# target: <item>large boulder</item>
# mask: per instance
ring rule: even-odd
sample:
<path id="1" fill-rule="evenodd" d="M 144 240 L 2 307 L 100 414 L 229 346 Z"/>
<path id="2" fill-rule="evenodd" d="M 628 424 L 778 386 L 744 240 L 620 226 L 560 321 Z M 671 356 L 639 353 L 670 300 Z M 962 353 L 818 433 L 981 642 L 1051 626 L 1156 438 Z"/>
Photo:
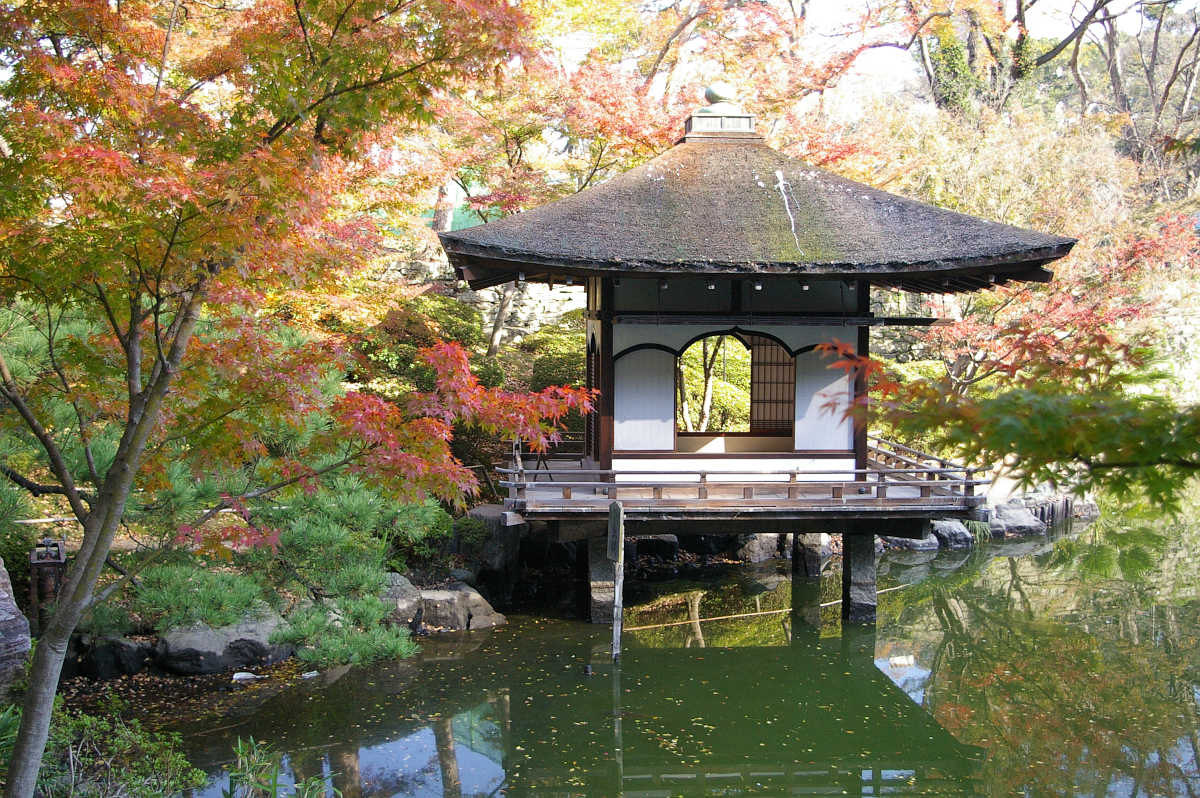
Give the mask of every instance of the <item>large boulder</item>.
<path id="1" fill-rule="evenodd" d="M 283 622 L 281 615 L 272 611 L 265 611 L 257 616 L 247 616 L 234 625 L 215 628 L 202 623 L 169 630 L 161 635 L 155 651 L 156 663 L 165 670 L 184 675 L 213 673 L 235 668 L 243 669 L 273 663 L 289 657 L 293 652 L 293 646 L 271 644 L 270 637 Z"/>
<path id="2" fill-rule="evenodd" d="M 973 547 L 975 542 L 972 534 L 960 520 L 933 520 L 931 526 L 931 532 L 937 539 L 942 548 L 951 549 L 963 549 Z"/>
<path id="3" fill-rule="evenodd" d="M 680 547 L 678 536 L 670 534 L 642 536 L 637 537 L 637 554 L 641 556 L 655 556 L 668 561 L 675 560 L 678 556 Z"/>
<path id="4" fill-rule="evenodd" d="M 15 602 L 10 578 L 0 558 L 0 697 L 5 694 L 14 677 L 21 671 L 31 646 L 30 627 L 27 619 L 18 608 Z"/>
<path id="5" fill-rule="evenodd" d="M 415 620 L 420 610 L 422 600 L 421 593 L 407 578 L 400 574 L 389 572 L 386 576 L 385 585 L 380 597 L 391 609 L 389 620 L 394 624 L 407 625 Z"/>
<path id="6" fill-rule="evenodd" d="M 940 548 L 939 540 L 931 533 L 927 532 L 923 538 L 913 538 L 886 536 L 881 536 L 890 549 L 896 550 L 919 551 L 923 552 L 936 551 Z"/>
<path id="7" fill-rule="evenodd" d="M 149 642 L 117 637 L 106 637 L 92 638 L 84 636 L 82 648 L 77 661 L 76 673 L 83 675 L 95 680 L 106 680 L 120 676 L 140 673 L 147 665 L 154 653 L 154 648 Z"/>
<path id="8" fill-rule="evenodd" d="M 745 562 L 754 563 L 762 562 L 779 556 L 780 534 L 749 534 L 741 537 L 736 554 L 737 559 Z"/>
<path id="9" fill-rule="evenodd" d="M 497 612 L 478 591 L 464 583 L 457 583 L 446 589 L 420 591 L 421 599 L 420 621 L 431 630 L 446 631 L 467 631 L 494 627 L 506 623 L 505 616 Z"/>
<path id="10" fill-rule="evenodd" d="M 1001 538 L 1044 534 L 1047 530 L 1046 524 L 1037 518 L 1024 503 L 1019 500 L 1015 500 L 992 507 L 989 522 L 990 533 L 993 538 Z"/>

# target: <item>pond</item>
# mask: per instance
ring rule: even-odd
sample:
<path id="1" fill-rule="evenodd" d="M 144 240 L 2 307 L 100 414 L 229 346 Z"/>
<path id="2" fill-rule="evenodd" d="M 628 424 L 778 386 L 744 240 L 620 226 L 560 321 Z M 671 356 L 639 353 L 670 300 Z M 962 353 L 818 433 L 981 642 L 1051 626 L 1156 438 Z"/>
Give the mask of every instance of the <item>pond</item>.
<path id="1" fill-rule="evenodd" d="M 337 669 L 288 687 L 222 718 L 186 723 L 184 744 L 195 762 L 213 774 L 213 782 L 196 796 L 219 796 L 226 782 L 222 772 L 238 737 L 268 741 L 281 753 L 288 778 L 321 776 L 348 798 L 372 796 L 815 794 L 1170 796 L 1200 794 L 1200 533 L 1194 525 L 1120 520 L 1062 538 L 985 544 L 969 552 L 890 552 L 881 556 L 879 622 L 874 630 L 839 627 L 839 575 L 792 581 L 787 563 L 725 570 L 696 580 L 632 584 L 621 667 L 610 664 L 608 627 L 520 615 L 498 630 L 423 641 L 425 651 L 413 660 L 369 668 Z"/>

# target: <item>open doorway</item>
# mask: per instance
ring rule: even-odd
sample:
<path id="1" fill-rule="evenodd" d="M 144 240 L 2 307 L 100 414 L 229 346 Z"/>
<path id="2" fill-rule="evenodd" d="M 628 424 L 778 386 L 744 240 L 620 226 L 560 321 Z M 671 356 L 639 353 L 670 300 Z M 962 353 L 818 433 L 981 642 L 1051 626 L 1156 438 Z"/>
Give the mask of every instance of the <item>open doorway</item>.
<path id="1" fill-rule="evenodd" d="M 676 360 L 675 390 L 676 396 L 676 440 L 678 451 L 723 453 L 792 451 L 794 444 L 796 367 L 793 355 L 774 338 L 740 331 L 733 333 L 715 333 L 693 341 Z"/>

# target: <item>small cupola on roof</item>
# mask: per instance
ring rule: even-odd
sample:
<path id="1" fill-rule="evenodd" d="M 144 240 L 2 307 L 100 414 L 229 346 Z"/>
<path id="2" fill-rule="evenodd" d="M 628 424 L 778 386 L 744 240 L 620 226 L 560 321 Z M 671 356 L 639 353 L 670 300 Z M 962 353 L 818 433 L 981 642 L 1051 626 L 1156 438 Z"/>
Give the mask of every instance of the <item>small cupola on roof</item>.
<path id="1" fill-rule="evenodd" d="M 714 86 L 705 93 L 708 104 L 691 115 L 677 144 L 644 164 L 562 200 L 475 227 L 438 234 L 453 268 L 475 288 L 494 286 L 524 276 L 529 281 L 558 282 L 582 278 L 717 276 L 857 281 L 925 293 L 971 291 L 1014 280 L 1044 282 L 1053 276 L 1043 266 L 1068 254 L 1076 240 L 984 220 L 878 190 L 792 158 L 768 146 L 754 128 L 754 117 L 739 108 L 727 87 Z"/>
<path id="2" fill-rule="evenodd" d="M 754 116 L 742 110 L 737 104 L 732 90 L 726 84 L 715 84 L 705 90 L 705 99 L 710 104 L 697 110 L 685 122 L 685 134 L 681 141 L 698 140 L 704 138 L 762 138 L 754 131 Z"/>

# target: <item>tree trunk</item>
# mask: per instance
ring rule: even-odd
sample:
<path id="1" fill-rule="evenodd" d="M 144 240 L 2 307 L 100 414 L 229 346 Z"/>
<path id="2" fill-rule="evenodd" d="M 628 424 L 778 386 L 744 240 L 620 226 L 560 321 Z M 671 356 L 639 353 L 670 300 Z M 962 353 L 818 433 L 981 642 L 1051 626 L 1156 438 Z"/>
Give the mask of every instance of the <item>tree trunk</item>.
<path id="1" fill-rule="evenodd" d="M 495 356 L 501 344 L 506 321 L 517 293 L 517 287 L 515 282 L 510 282 L 505 285 L 498 305 L 491 332 L 487 354 L 489 358 Z"/>
<path id="2" fill-rule="evenodd" d="M 434 209 L 434 214 L 432 222 L 432 229 L 436 232 L 447 232 L 451 230 L 453 221 L 453 208 L 449 200 L 449 193 L 445 185 L 439 186 Z"/>
<path id="3" fill-rule="evenodd" d="M 685 378 L 681 359 L 676 357 L 676 383 L 679 400 L 678 405 L 681 418 L 685 431 L 690 432 L 694 431 L 686 387 Z"/>
<path id="4" fill-rule="evenodd" d="M 35 649 L 22 716 L 7 779 L 5 798 L 33 798 L 48 736 L 53 705 L 70 637 L 92 600 L 94 588 L 107 559 L 152 430 L 157 426 L 165 396 L 181 363 L 198 319 L 203 290 L 198 286 L 180 310 L 179 326 L 165 359 L 156 363 L 144 388 L 135 393 L 132 386 L 141 386 L 140 343 L 132 333 L 127 354 L 138 367 L 131 369 L 131 397 L 125 430 L 91 510 L 79 518 L 84 530 L 83 540 L 55 609 Z M 53 442 L 45 443 L 53 459 L 56 453 Z M 19 397 L 9 402 L 22 402 Z"/>
<path id="5" fill-rule="evenodd" d="M 708 339 L 702 340 L 703 386 L 703 394 L 700 419 L 697 429 L 702 432 L 708 431 L 711 415 L 711 411 L 715 373 L 715 364 L 725 342 L 724 335 L 717 339 L 710 356 Z"/>

